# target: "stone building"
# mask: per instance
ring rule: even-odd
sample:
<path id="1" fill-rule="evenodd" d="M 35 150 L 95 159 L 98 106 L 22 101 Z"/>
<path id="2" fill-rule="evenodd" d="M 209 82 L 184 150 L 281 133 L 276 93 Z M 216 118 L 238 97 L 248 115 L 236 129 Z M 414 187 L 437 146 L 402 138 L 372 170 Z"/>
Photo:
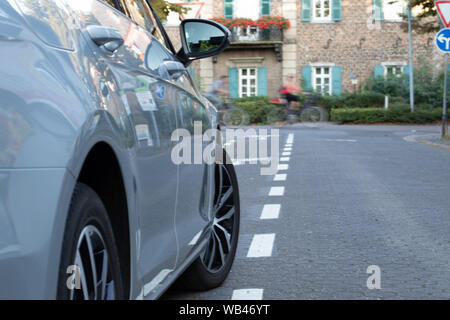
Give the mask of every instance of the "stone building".
<path id="1" fill-rule="evenodd" d="M 291 28 L 280 33 L 274 32 L 264 36 L 259 30 L 233 30 L 232 44 L 225 52 L 216 57 L 199 61 L 193 65 L 195 76 L 204 92 L 214 80 L 226 73 L 230 76 L 229 89 L 231 97 L 255 95 L 277 96 L 280 87 L 288 75 L 294 75 L 305 90 L 313 89 L 324 93 L 337 94 L 358 90 L 358 85 L 372 75 L 400 74 L 409 72 L 408 34 L 401 29 L 401 14 L 405 14 L 406 6 L 402 0 L 395 3 L 390 0 L 206 0 L 201 2 L 200 17 L 209 19 L 215 17 L 244 17 L 256 20 L 259 16 L 269 14 L 282 16 L 290 20 Z M 414 65 L 418 62 L 419 57 L 424 57 L 438 68 L 444 58 L 435 48 L 433 35 L 420 35 L 413 32 Z M 172 17 L 167 26 L 170 31 L 175 21 Z"/>

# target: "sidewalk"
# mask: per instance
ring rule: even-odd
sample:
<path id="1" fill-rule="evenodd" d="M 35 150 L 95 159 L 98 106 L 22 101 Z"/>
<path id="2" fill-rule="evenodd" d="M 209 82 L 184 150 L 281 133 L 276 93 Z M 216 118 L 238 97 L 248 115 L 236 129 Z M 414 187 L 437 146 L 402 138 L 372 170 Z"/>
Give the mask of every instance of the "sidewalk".
<path id="1" fill-rule="evenodd" d="M 422 136 L 416 138 L 416 141 L 422 143 L 432 146 L 442 148 L 450 151 L 450 141 L 448 140 L 445 141 L 440 139 L 440 134 L 431 134 Z"/>

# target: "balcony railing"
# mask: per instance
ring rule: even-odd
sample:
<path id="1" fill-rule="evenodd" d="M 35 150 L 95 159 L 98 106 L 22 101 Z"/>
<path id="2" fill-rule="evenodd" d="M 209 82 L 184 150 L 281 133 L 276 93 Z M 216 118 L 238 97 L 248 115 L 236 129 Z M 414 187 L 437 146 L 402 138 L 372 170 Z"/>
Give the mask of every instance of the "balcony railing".
<path id="1" fill-rule="evenodd" d="M 239 28 L 235 27 L 232 31 L 231 43 L 235 43 L 264 42 L 278 42 L 283 40 L 283 33 L 281 29 L 275 28 L 271 28 L 262 30 L 257 27 Z"/>

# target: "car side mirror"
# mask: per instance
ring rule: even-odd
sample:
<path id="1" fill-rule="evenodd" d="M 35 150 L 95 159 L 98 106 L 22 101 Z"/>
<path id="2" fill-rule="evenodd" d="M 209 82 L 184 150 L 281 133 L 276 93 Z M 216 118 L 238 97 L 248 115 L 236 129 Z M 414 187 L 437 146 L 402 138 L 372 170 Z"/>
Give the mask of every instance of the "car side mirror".
<path id="1" fill-rule="evenodd" d="M 226 49 L 230 43 L 231 32 L 227 28 L 216 22 L 203 19 L 186 19 L 181 22 L 180 29 L 182 45 L 182 48 L 178 54 L 178 57 L 183 61 L 185 65 L 189 65 L 193 60 L 206 58 L 217 55 Z"/>

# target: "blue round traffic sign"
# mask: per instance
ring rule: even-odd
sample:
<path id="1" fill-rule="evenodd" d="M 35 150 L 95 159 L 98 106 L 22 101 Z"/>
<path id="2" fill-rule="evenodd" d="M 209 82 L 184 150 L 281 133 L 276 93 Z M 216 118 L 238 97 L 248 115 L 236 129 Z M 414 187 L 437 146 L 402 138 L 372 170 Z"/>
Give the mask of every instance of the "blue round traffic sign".
<path id="1" fill-rule="evenodd" d="M 450 28 L 446 28 L 441 30 L 436 34 L 435 41 L 438 48 L 439 49 L 444 52 L 449 54 L 450 50 Z"/>

